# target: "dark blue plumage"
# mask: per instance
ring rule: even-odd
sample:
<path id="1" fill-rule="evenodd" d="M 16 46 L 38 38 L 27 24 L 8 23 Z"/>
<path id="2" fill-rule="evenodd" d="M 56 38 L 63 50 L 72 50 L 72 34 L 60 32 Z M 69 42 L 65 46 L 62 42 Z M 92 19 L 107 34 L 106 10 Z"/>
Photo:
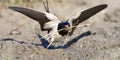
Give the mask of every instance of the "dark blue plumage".
<path id="1" fill-rule="evenodd" d="M 70 24 L 67 22 L 61 22 L 63 23 L 59 23 L 58 26 L 58 33 L 63 36 L 68 34 L 68 30 L 67 30 L 63 28 L 68 28 L 64 26 L 66 26 L 70 27 Z M 62 29 L 64 30 L 61 30 Z M 59 31 L 60 30 L 62 31 Z"/>

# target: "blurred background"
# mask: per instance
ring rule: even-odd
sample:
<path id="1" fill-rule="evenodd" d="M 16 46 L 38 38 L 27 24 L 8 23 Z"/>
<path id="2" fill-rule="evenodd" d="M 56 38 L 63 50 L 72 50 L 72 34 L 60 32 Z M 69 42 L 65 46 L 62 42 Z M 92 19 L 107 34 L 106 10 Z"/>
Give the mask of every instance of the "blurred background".
<path id="1" fill-rule="evenodd" d="M 0 0 L 0 59 L 3 60 L 120 60 L 120 5 L 120 0 L 48 0 L 49 2 L 50 12 L 54 14 L 62 20 L 66 20 L 72 16 L 74 14 L 79 11 L 83 11 L 84 10 L 92 7 L 97 5 L 104 4 L 108 4 L 108 7 L 104 10 L 97 14 L 81 24 L 90 24 L 90 26 L 85 27 L 81 28 L 77 28 L 73 34 L 70 38 L 70 40 L 71 40 L 78 36 L 81 36 L 81 34 L 87 31 L 91 31 L 91 32 L 96 34 L 88 36 L 81 38 L 79 38 L 79 40 L 68 48 L 66 49 L 56 49 L 50 50 L 46 49 L 42 46 L 36 46 L 38 43 L 38 45 L 42 43 L 41 42 L 38 37 L 37 34 L 45 35 L 46 32 L 41 32 L 40 29 L 39 23 L 19 13 L 14 11 L 7 8 L 9 6 L 18 6 L 22 7 L 31 8 L 38 11 L 45 11 L 42 1 L 44 0 Z M 52 45 L 58 46 L 62 44 L 56 43 Z M 16 32 L 12 34 L 10 33 L 14 31 Z M 12 39 L 7 39 L 10 38 Z"/>
<path id="2" fill-rule="evenodd" d="M 86 6 L 89 7 L 95 6 L 101 4 L 105 4 L 103 3 L 108 4 L 109 4 L 109 8 L 111 8 L 107 10 L 111 11 L 114 10 L 116 8 L 120 9 L 118 8 L 120 8 L 118 4 L 119 4 L 120 1 L 118 0 L 113 1 L 111 0 L 107 1 L 109 0 L 91 0 L 93 1 L 85 0 L 73 0 L 75 1 L 71 0 L 49 0 L 49 3 L 50 11 L 55 14 L 59 16 L 59 17 L 66 18 L 77 11 L 87 9 Z M 1 10 L 3 7 L 3 9 L 8 6 L 19 6 L 24 7 L 33 8 L 37 10 L 44 11 L 43 3 L 41 2 L 44 0 L 34 0 L 36 1 L 32 0 L 0 0 L 0 4 Z"/>

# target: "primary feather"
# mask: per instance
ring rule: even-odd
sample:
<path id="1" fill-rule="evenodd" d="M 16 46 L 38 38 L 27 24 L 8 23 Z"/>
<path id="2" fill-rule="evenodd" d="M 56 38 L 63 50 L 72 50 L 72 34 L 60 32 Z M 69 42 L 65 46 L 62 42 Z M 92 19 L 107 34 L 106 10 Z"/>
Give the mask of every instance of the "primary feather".
<path id="1" fill-rule="evenodd" d="M 80 23 L 86 20 L 92 16 L 96 14 L 107 7 L 107 4 L 103 4 L 96 6 L 85 10 L 81 12 L 80 11 L 75 14 L 74 16 L 69 19 L 69 21 L 70 25 L 75 26 L 79 25 Z M 71 36 L 74 31 L 76 27 L 74 27 L 73 29 L 72 27 L 72 32 L 70 34 Z"/>
<path id="2" fill-rule="evenodd" d="M 53 28 L 44 28 L 45 25 L 44 24 L 53 20 L 56 21 L 57 21 L 57 24 L 59 22 L 58 18 L 52 14 L 50 13 L 37 11 L 31 9 L 20 7 L 10 6 L 9 8 L 16 11 L 21 13 L 39 22 L 41 27 L 41 30 L 44 31 L 52 29 Z M 55 23 L 56 25 L 56 22 Z"/>

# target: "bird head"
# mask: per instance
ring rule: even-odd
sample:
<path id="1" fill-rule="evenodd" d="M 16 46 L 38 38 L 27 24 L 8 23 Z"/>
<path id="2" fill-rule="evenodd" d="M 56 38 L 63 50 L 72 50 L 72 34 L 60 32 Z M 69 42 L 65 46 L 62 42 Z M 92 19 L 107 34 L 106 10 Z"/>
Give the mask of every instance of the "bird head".
<path id="1" fill-rule="evenodd" d="M 69 30 L 70 30 L 70 26 L 69 22 L 61 22 L 60 24 L 59 22 L 58 29 L 59 34 L 63 36 L 68 34 Z"/>

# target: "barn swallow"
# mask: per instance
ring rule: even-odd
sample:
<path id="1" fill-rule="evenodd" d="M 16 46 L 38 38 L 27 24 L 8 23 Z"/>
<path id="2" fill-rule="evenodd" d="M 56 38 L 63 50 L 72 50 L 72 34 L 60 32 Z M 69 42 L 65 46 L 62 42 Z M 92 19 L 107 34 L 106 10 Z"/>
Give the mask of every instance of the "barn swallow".
<path id="1" fill-rule="evenodd" d="M 97 5 L 97 6 L 87 9 L 83 11 L 80 11 L 73 15 L 72 17 L 65 21 L 59 20 L 56 16 L 51 13 L 50 12 L 48 8 L 48 1 L 47 3 L 47 7 L 45 6 L 45 2 L 44 4 L 46 11 L 46 12 L 37 11 L 29 8 L 20 7 L 12 6 L 7 7 L 13 10 L 21 13 L 29 17 L 30 18 L 34 19 L 35 21 L 39 22 L 41 29 L 41 31 L 47 31 L 49 36 L 48 37 L 47 39 L 50 40 L 50 44 L 46 47 L 49 48 L 49 47 L 53 42 L 54 40 L 58 40 L 64 37 L 66 38 L 67 36 L 71 36 L 76 28 L 75 26 L 77 26 L 81 23 L 85 21 L 92 16 L 96 14 L 107 7 L 109 5 L 105 4 Z"/>

